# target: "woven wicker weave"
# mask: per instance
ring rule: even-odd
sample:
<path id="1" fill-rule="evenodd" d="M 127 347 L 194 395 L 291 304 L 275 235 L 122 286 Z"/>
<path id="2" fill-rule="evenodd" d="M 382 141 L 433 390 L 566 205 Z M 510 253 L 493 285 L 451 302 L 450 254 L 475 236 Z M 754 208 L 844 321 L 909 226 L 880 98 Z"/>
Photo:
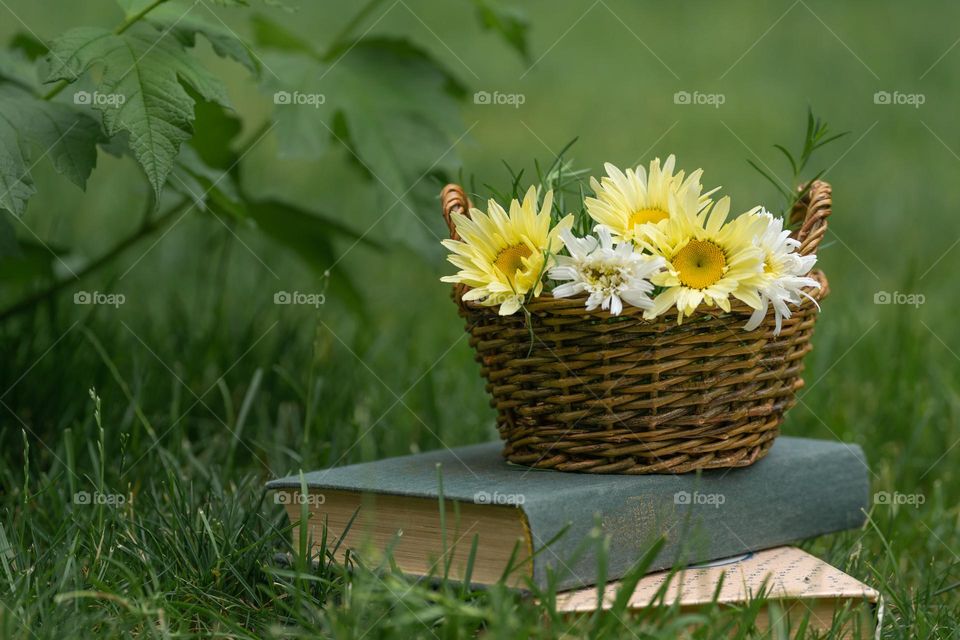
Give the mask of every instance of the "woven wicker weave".
<path id="1" fill-rule="evenodd" d="M 505 445 L 504 456 L 514 463 L 562 471 L 623 474 L 682 473 L 702 469 L 748 466 L 766 454 L 778 434 L 785 411 L 795 403 L 795 394 L 802 385 L 803 357 L 808 353 L 817 311 L 815 305 L 806 299 L 783 324 L 782 332 L 775 338 L 772 312 L 758 329 L 747 333 L 742 328 L 753 311 L 737 301 L 729 314 L 716 309 L 701 310 L 678 326 L 674 316 L 666 315 L 652 321 L 644 320 L 640 309 L 626 305 L 618 318 L 600 310 L 586 312 L 583 297 L 556 299 L 547 294 L 528 302 L 533 339 L 523 313 L 500 317 L 496 309 L 462 300 L 463 286 L 455 285 L 454 294 L 497 413 L 498 428 Z M 831 188 L 826 182 L 816 181 L 790 215 L 803 255 L 815 252 L 825 232 L 831 209 Z M 443 213 L 454 239 L 458 237 L 450 217 L 453 212 L 469 213 L 469 202 L 459 185 L 446 185 L 441 194 Z M 828 293 L 827 281 L 821 271 L 812 273 L 823 287 L 809 293 L 819 300 Z"/>

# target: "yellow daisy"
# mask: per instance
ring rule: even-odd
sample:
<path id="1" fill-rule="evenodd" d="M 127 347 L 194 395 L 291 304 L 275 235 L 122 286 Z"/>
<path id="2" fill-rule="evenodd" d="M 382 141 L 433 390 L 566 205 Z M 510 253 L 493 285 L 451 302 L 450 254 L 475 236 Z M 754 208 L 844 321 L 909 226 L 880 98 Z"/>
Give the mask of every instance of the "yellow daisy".
<path id="1" fill-rule="evenodd" d="M 655 318 L 672 307 L 677 309 L 679 322 L 693 313 L 702 303 L 709 307 L 715 305 L 726 311 L 730 311 L 730 295 L 741 300 L 754 309 L 762 306 L 758 290 L 763 273 L 763 252 L 754 242 L 759 222 L 753 210 L 726 223 L 731 201 L 725 197 L 692 216 L 686 212 L 670 218 L 664 226 L 651 229 L 644 247 L 667 261 L 667 268 L 651 278 L 653 284 L 666 288 L 654 299 L 653 306 L 644 314 L 647 319 Z M 696 204 L 688 201 L 686 211 Z M 687 198 L 697 198 L 691 194 Z"/>
<path id="2" fill-rule="evenodd" d="M 584 201 L 588 213 L 595 221 L 608 227 L 617 239 L 636 241 L 642 240 L 651 228 L 663 226 L 669 218 L 675 214 L 677 202 L 685 205 L 687 193 L 693 193 L 698 210 L 703 208 L 709 201 L 709 197 L 716 189 L 702 195 L 701 169 L 694 171 L 685 180 L 683 170 L 674 174 L 675 156 L 670 154 L 661 168 L 659 157 L 651 162 L 648 173 L 642 165 L 634 169 L 627 169 L 625 173 L 610 163 L 604 165 L 607 175 L 599 180 L 591 177 L 590 184 L 596 197 L 588 197 Z"/>
<path id="3" fill-rule="evenodd" d="M 538 212 L 537 188 L 531 186 L 522 202 L 515 199 L 511 201 L 508 213 L 492 199 L 488 203 L 488 213 L 472 208 L 469 217 L 454 213 L 453 218 L 460 240 L 444 240 L 443 245 L 452 252 L 447 258 L 453 265 L 461 269 L 456 275 L 442 277 L 441 281 L 463 284 L 471 288 L 463 296 L 463 300 L 476 300 L 487 306 L 499 306 L 499 315 L 509 315 L 516 312 L 529 294 L 536 296 L 542 292 L 543 275 L 555 262 L 553 256 L 564 247 L 560 232 L 571 227 L 574 216 L 568 215 L 552 228 L 550 216 L 553 197 L 552 191 L 548 191 Z"/>

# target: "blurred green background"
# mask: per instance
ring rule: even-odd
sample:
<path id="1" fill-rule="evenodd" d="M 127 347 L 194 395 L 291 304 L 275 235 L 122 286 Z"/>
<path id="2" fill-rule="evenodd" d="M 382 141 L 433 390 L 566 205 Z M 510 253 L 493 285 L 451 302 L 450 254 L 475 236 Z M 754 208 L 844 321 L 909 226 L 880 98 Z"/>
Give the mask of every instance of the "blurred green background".
<path id="1" fill-rule="evenodd" d="M 823 393 L 839 384 L 852 384 L 861 403 L 880 400 L 868 392 L 892 343 L 884 337 L 898 316 L 923 326 L 913 339 L 931 349 L 931 356 L 950 363 L 960 347 L 951 317 L 953 274 L 958 264 L 955 177 L 960 164 L 955 107 L 959 7 L 944 2 L 920 11 L 896 2 L 692 3 L 671 7 L 636 2 L 524 3 L 530 23 L 530 61 L 524 60 L 478 23 L 468 2 L 434 3 L 385 1 L 367 25 L 371 33 L 409 37 L 434 54 L 471 90 L 524 95 L 521 106 L 464 104 L 462 140 L 455 146 L 465 173 L 482 183 L 504 186 L 509 178 L 501 162 L 531 170 L 534 157 L 546 163 L 572 138 L 579 138 L 571 153 L 577 165 L 598 171 L 605 160 L 626 166 L 675 152 L 683 168 L 704 167 L 706 185 L 721 185 L 739 211 L 760 203 L 778 207 L 776 192 L 745 161 L 751 159 L 789 180 L 789 170 L 772 145 L 798 146 L 808 105 L 845 136 L 814 161 L 834 186 L 835 208 L 828 245 L 819 256 L 833 288 L 819 328 L 811 378 L 830 372 L 818 386 Z M 393 244 L 397 229 L 422 227 L 399 205 L 371 228 L 384 209 L 342 148 L 334 147 L 322 161 L 281 160 L 270 134 L 242 162 L 242 174 L 253 192 L 278 196 L 323 212 L 387 245 L 385 252 L 340 242 L 338 266 L 363 290 L 369 312 L 359 317 L 330 296 L 320 313 L 271 305 L 275 290 L 316 291 L 319 279 L 293 254 L 240 227 L 235 238 L 212 219 L 193 212 L 154 245 L 155 236 L 127 253 L 114 269 L 113 278 L 139 262 L 111 289 L 126 294 L 129 303 L 98 322 L 125 321 L 134 331 L 170 328 L 192 334 L 213 330 L 237 337 L 250 327 L 278 322 L 285 334 L 284 357 L 296 362 L 309 349 L 319 321 L 349 344 L 361 339 L 364 362 L 393 389 L 405 389 L 461 336 L 461 325 L 437 277 L 450 271 L 439 251 Z M 86 194 L 79 191 L 41 162 L 35 170 L 39 190 L 23 220 L 46 243 L 70 248 L 79 263 L 136 226 L 147 190 L 132 160 L 102 153 Z M 455 441 L 472 438 L 489 419 L 464 340 L 427 377 L 436 385 L 437 411 L 456 408 L 432 425 Z M 0 36 L 31 30 L 45 40 L 78 23 L 112 25 L 123 16 L 112 1 L 64 4 L 55 2 L 11 2 Z M 310 2 L 291 12 L 254 7 L 321 47 L 353 14 L 342 3 Z M 207 53 L 208 62 L 228 84 L 230 96 L 249 133 L 270 113 L 271 104 L 239 66 Z M 873 305 L 874 293 L 880 290 L 924 293 L 927 302 L 917 310 Z M 676 91 L 723 94 L 721 106 L 674 104 Z M 877 90 L 925 96 L 922 106 L 874 104 Z M 221 17 L 241 35 L 249 34 L 248 10 L 220 10 Z M 875 365 L 850 374 L 839 357 L 855 344 L 855 358 L 876 358 Z M 151 345 L 164 360 L 203 360 L 204 355 L 178 352 L 175 344 Z M 75 389 L 57 389 L 55 403 L 70 394 L 84 397 L 90 374 L 77 372 Z M 440 238 L 446 230 L 434 208 L 416 211 Z M 134 335 L 114 335 L 127 353 L 142 350 Z M 89 309 L 61 307 L 61 323 L 88 315 Z M 417 422 L 400 406 L 387 421 Z M 844 424 L 833 424 L 837 436 L 851 437 Z M 250 344 L 232 341 L 238 357 Z M 369 371 L 363 384 L 379 387 Z"/>
<path id="2" fill-rule="evenodd" d="M 705 186 L 721 185 L 738 212 L 759 204 L 779 208 L 778 194 L 747 162 L 748 158 L 789 181 L 789 168 L 772 144 L 800 145 L 808 107 L 845 135 L 811 163 L 834 187 L 834 215 L 818 258 L 831 286 L 808 360 L 807 386 L 782 431 L 863 444 L 878 488 L 928 494 L 925 510 L 880 514 L 882 534 L 907 540 L 889 566 L 910 589 L 931 561 L 945 581 L 958 568 L 957 543 L 960 335 L 954 312 L 960 263 L 957 178 L 960 167 L 960 84 L 960 4 L 946 2 L 824 1 L 667 3 L 614 0 L 563 3 L 534 0 L 518 6 L 530 21 L 528 60 L 480 25 L 470 2 L 382 1 L 359 32 L 410 38 L 438 59 L 469 89 L 461 108 L 462 136 L 444 161 L 476 180 L 506 189 L 510 179 L 503 162 L 532 174 L 534 158 L 545 164 L 574 137 L 570 158 L 597 174 L 606 160 L 627 167 L 675 152 L 682 169 L 703 168 Z M 89 387 L 100 392 L 116 463 L 147 483 L 159 451 L 182 462 L 185 476 L 208 466 L 232 481 L 494 438 L 493 416 L 448 288 L 437 279 L 450 271 L 435 240 L 446 236 L 437 200 L 423 202 L 413 211 L 392 204 L 339 144 L 315 161 L 280 158 L 275 137 L 268 134 L 240 163 L 247 189 L 317 210 L 378 242 L 380 249 L 337 237 L 335 269 L 348 276 L 363 296 L 362 311 L 330 292 L 321 308 L 273 305 L 275 291 L 321 292 L 323 270 L 245 225 L 224 225 L 198 210 L 123 254 L 115 263 L 33 311 L 2 323 L 4 409 L 0 413 L 9 487 L 23 482 L 24 436 L 36 469 L 55 468 L 63 453 L 62 432 L 93 433 Z M 85 194 L 69 184 L 44 160 L 33 170 L 37 189 L 17 236 L 67 248 L 67 262 L 79 266 L 137 227 L 148 189 L 134 161 L 102 153 Z M 25 30 L 46 41 L 74 25 L 114 25 L 123 15 L 112 1 L 6 0 L 0 8 L 0 41 Z M 311 0 L 288 12 L 256 4 L 252 9 L 216 9 L 223 22 L 247 39 L 251 12 L 267 15 L 323 49 L 360 8 L 352 3 Z M 240 66 L 217 57 L 203 41 L 200 55 L 225 82 L 244 127 L 240 140 L 256 133 L 274 106 Z M 120 309 L 72 305 L 75 289 L 122 292 L 128 300 Z M 474 91 L 523 95 L 522 105 L 475 104 Z M 923 305 L 874 304 L 881 291 L 923 295 Z M 675 103 L 676 92 L 722 95 L 722 105 Z M 916 105 L 877 103 L 876 93 L 917 96 Z M 24 295 L 25 287 L 8 285 L 0 294 L 4 306 Z M 438 193 L 441 181 L 427 175 L 419 188 Z"/>

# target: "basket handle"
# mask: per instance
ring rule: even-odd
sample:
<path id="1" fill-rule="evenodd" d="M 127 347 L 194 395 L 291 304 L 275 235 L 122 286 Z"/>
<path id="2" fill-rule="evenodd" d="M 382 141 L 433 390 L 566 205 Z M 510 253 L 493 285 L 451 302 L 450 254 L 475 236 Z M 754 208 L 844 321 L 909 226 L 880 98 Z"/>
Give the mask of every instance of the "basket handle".
<path id="1" fill-rule="evenodd" d="M 471 204 L 462 187 L 454 183 L 445 185 L 441 192 L 441 203 L 443 216 L 449 230 L 450 238 L 454 240 L 461 240 L 451 215 L 458 213 L 469 217 Z M 469 289 L 466 285 L 457 283 L 453 285 L 452 297 L 463 313 L 467 309 L 462 298 L 464 294 Z"/>
<path id="2" fill-rule="evenodd" d="M 800 255 L 807 255 L 815 253 L 826 232 L 828 224 L 827 219 L 832 211 L 832 190 L 830 184 L 821 180 L 816 180 L 811 183 L 803 196 L 795 204 L 791 212 L 789 222 L 795 228 L 793 235 L 801 244 L 799 249 Z M 799 189 L 805 189 L 805 185 Z"/>
<path id="3" fill-rule="evenodd" d="M 450 234 L 451 239 L 460 240 L 456 227 L 451 214 L 458 213 L 468 217 L 471 204 L 463 189 L 459 184 L 451 183 L 445 186 L 441 192 L 441 197 L 442 213 Z"/>

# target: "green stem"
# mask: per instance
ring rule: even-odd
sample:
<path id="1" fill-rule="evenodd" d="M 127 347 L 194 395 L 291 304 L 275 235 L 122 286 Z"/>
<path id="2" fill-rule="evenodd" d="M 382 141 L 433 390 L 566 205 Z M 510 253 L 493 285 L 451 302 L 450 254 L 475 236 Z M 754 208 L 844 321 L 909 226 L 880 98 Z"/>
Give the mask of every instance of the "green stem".
<path id="1" fill-rule="evenodd" d="M 79 281 L 110 262 L 130 247 L 157 230 L 165 226 L 178 214 L 191 204 L 190 199 L 185 199 L 158 217 L 140 226 L 136 231 L 125 237 L 103 254 L 88 264 L 72 277 L 57 281 L 46 288 L 28 297 L 21 300 L 0 312 L 0 322 L 31 309 L 43 302 L 51 298 L 66 287 Z"/>
<path id="2" fill-rule="evenodd" d="M 140 11 L 128 17 L 122 22 L 114 28 L 113 33 L 119 35 L 123 33 L 160 5 L 165 3 L 169 0 L 154 0 L 150 4 Z M 64 90 L 73 81 L 67 80 L 61 80 L 50 89 L 47 93 L 41 97 L 45 100 L 51 100 Z"/>
<path id="3" fill-rule="evenodd" d="M 385 0 L 370 0 L 361 9 L 334 37 L 331 41 L 331 45 L 322 56 L 322 60 L 331 60 L 354 30 L 368 18 Z"/>
<path id="4" fill-rule="evenodd" d="M 71 83 L 67 80 L 61 80 L 55 85 L 47 93 L 42 96 L 42 99 L 48 101 L 52 99 L 56 96 L 65 88 Z"/>
<path id="5" fill-rule="evenodd" d="M 169 0 L 154 0 L 142 10 L 128 17 L 113 30 L 116 35 L 120 35 L 160 5 L 168 1 Z"/>

